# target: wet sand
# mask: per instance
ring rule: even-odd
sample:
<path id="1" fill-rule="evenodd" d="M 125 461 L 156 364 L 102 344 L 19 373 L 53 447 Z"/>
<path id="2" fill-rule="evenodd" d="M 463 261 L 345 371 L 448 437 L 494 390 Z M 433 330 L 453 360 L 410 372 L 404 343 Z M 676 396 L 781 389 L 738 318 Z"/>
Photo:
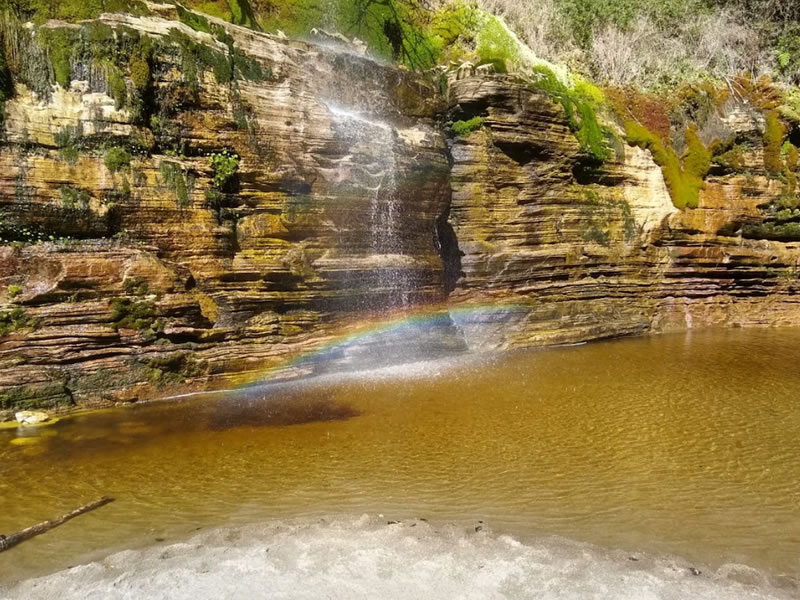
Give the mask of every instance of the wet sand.
<path id="1" fill-rule="evenodd" d="M 423 521 L 388 522 L 385 517 L 363 517 L 285 521 L 208 531 L 181 543 L 161 544 L 142 550 L 121 552 L 96 562 L 21 583 L 0 595 L 3 600 L 149 600 L 248 599 L 252 600 L 387 599 L 488 600 L 499 599 L 711 600 L 790 600 L 800 591 L 791 580 L 773 580 L 746 566 L 727 564 L 712 570 L 677 559 L 603 551 L 591 546 L 551 537 L 526 545 L 506 535 L 496 535 L 484 524 L 435 527 Z"/>

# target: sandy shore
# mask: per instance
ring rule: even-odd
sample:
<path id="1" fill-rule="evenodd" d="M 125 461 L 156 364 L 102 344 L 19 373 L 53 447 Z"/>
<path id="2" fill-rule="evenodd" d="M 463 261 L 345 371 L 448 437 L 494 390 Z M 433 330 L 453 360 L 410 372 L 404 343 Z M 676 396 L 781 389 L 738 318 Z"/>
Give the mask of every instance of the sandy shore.
<path id="1" fill-rule="evenodd" d="M 182 543 L 156 546 L 140 551 L 124 551 L 97 562 L 23 582 L 0 593 L 0 598 L 26 600 L 124 600 L 278 599 L 295 600 L 344 599 L 388 599 L 487 600 L 491 599 L 748 600 L 789 600 L 799 591 L 786 581 L 775 587 L 762 574 L 743 566 L 731 565 L 698 574 L 680 561 L 604 552 L 581 544 L 547 538 L 530 546 L 480 528 L 432 527 L 422 520 L 388 524 L 385 519 L 364 517 L 347 519 L 265 524 L 203 533 Z"/>

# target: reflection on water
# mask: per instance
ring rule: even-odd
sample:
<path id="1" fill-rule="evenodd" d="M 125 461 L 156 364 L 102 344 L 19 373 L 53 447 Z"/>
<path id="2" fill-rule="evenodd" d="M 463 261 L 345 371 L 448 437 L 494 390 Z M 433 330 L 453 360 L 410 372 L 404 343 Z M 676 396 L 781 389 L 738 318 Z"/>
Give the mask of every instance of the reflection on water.
<path id="1" fill-rule="evenodd" d="M 733 330 L 622 340 L 581 346 L 409 366 L 209 397 L 79 415 L 48 427 L 0 430 L 0 532 L 7 533 L 62 513 L 102 495 L 114 495 L 118 501 L 0 556 L 0 579 L 18 578 L 71 565 L 119 548 L 178 539 L 199 528 L 284 517 L 367 512 L 393 518 L 424 517 L 433 521 L 474 522 L 477 518 L 526 540 L 549 533 L 635 552 L 672 553 L 707 564 L 742 563 L 795 577 L 800 575 L 800 373 L 796 364 L 800 343 L 799 330 Z"/>

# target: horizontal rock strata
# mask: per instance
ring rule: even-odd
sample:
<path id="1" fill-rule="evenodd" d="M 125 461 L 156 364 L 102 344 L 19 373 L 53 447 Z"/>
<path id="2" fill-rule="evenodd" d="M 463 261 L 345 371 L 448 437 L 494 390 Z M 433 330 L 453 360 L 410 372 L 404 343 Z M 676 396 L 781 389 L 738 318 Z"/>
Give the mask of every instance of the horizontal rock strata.
<path id="1" fill-rule="evenodd" d="M 787 325 L 800 323 L 798 298 L 799 244 L 742 238 L 742 224 L 762 220 L 760 207 L 779 197 L 782 185 L 765 174 L 757 147 L 750 158 L 751 173 L 709 177 L 697 209 L 679 210 L 673 206 L 660 170 L 647 152 L 635 147 L 618 148 L 616 157 L 599 166 L 582 153 L 561 108 L 545 95 L 506 77 L 472 77 L 453 82 L 450 89 L 452 118 L 485 117 L 482 128 L 452 142 L 452 199 L 448 221 L 458 246 L 449 264 L 456 287 L 448 299 L 471 347 L 501 348 L 582 341 L 614 336 L 706 326 Z M 745 120 L 736 127 L 758 127 Z"/>
<path id="2" fill-rule="evenodd" d="M 201 69 L 194 82 L 187 79 L 185 67 L 171 41 L 176 32 L 223 55 L 228 49 L 214 37 L 164 18 L 105 15 L 100 20 L 119 33 L 129 28 L 162 43 L 153 56 L 153 117 L 145 124 L 125 108 L 119 109 L 101 84 L 80 77 L 91 68 L 73 61 L 71 89 L 54 86 L 51 98 L 42 98 L 18 83 L 16 97 L 6 104 L 5 142 L 0 149 L 0 221 L 8 230 L 33 230 L 44 242 L 0 245 L 0 315 L 12 322 L 0 340 L 0 411 L 28 405 L 49 406 L 158 397 L 176 386 L 224 385 L 227 374 L 256 374 L 319 345 L 356 314 L 443 300 L 442 264 L 433 243 L 436 221 L 449 203 L 449 163 L 443 136 L 433 125 L 437 95 L 416 77 L 339 49 L 283 40 L 211 19 L 234 40 L 234 48 L 263 71 L 263 81 L 236 75 L 231 82 L 219 82 L 212 69 Z M 241 158 L 234 188 L 218 194 L 210 154 L 232 152 Z M 113 171 L 104 158 L 112 145 L 129 149 L 130 165 Z"/>
<path id="3" fill-rule="evenodd" d="M 131 30 L 155 43 L 148 120 L 116 102 L 91 63 L 73 60 L 70 89 L 54 85 L 48 97 L 17 84 L 16 97 L 5 105 L 5 140 L 0 149 L 0 235 L 22 237 L 0 245 L 0 418 L 21 409 L 135 401 L 256 379 L 267 371 L 288 376 L 322 368 L 309 355 L 335 365 L 368 364 L 474 349 L 516 348 L 713 325 L 787 325 L 798 323 L 798 244 L 743 237 L 743 228 L 763 221 L 762 207 L 781 196 L 781 183 L 767 176 L 758 144 L 743 159 L 748 173 L 711 174 L 696 209 L 674 208 L 660 169 L 647 151 L 621 144 L 602 166 L 582 152 L 559 103 L 510 77 L 483 74 L 450 81 L 447 101 L 426 80 L 340 48 L 283 40 L 209 18 L 218 35 L 199 32 L 169 18 L 105 15 L 99 20 L 120 36 Z M 189 70 L 179 43 L 199 45 L 231 60 L 228 81 L 208 65 Z M 745 111 L 731 110 L 729 126 L 758 140 L 764 125 Z M 483 126 L 461 138 L 445 134 L 444 121 L 484 117 Z M 222 190 L 212 157 L 238 155 L 238 171 Z M 368 315 L 383 336 L 362 341 L 353 327 Z M 130 159 L 115 165 L 108 152 L 124 147 Z M 395 318 L 407 328 L 386 327 Z"/>

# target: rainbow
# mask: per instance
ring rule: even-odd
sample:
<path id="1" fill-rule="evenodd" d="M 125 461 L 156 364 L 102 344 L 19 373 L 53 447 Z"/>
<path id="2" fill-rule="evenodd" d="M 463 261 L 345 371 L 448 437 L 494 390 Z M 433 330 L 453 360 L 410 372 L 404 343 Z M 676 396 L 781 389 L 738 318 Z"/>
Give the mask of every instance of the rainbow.
<path id="1" fill-rule="evenodd" d="M 236 389 L 241 390 L 264 385 L 293 370 L 307 370 L 311 367 L 344 352 L 349 348 L 370 343 L 395 335 L 411 335 L 434 331 L 440 328 L 461 327 L 472 322 L 478 323 L 514 313 L 524 316 L 530 312 L 533 304 L 511 303 L 495 303 L 452 306 L 444 304 L 424 305 L 371 315 L 362 315 L 358 320 L 342 326 L 339 331 L 322 339 L 319 345 L 312 349 L 292 355 L 266 368 L 256 369 L 245 375 L 238 381 Z"/>

